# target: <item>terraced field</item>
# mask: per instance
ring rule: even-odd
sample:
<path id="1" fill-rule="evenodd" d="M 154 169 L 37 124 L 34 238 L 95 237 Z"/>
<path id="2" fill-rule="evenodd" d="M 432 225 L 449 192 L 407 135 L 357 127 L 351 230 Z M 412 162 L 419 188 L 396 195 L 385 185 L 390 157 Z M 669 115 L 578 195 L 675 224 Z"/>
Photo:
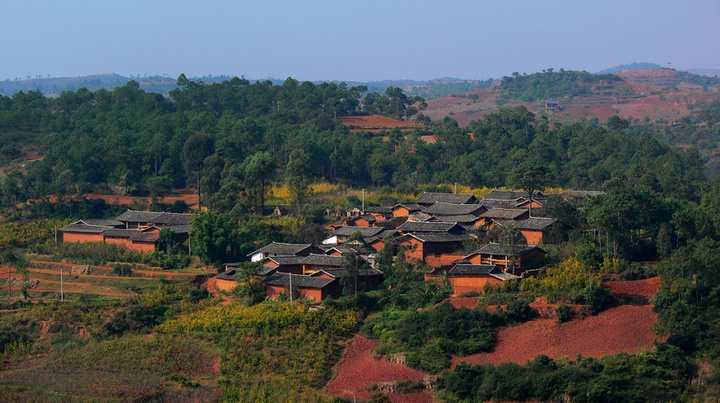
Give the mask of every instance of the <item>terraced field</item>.
<path id="1" fill-rule="evenodd" d="M 88 265 L 64 261 L 60 262 L 53 261 L 46 257 L 37 257 L 30 260 L 30 265 L 27 269 L 27 280 L 16 268 L 0 267 L 0 278 L 5 278 L 0 293 L 0 298 L 19 297 L 22 282 L 27 281 L 30 286 L 28 293 L 30 298 L 41 300 L 59 299 L 61 292 L 61 281 L 63 294 L 67 297 L 82 295 L 89 295 L 99 297 L 124 298 L 137 296 L 156 288 L 161 281 L 180 282 L 188 283 L 193 281 L 199 276 L 204 276 L 213 273 L 204 269 L 177 271 L 169 271 L 137 264 L 131 265 L 132 269 L 131 276 L 121 276 L 113 272 L 113 267 L 98 265 Z M 8 282 L 12 283 L 8 291 Z"/>

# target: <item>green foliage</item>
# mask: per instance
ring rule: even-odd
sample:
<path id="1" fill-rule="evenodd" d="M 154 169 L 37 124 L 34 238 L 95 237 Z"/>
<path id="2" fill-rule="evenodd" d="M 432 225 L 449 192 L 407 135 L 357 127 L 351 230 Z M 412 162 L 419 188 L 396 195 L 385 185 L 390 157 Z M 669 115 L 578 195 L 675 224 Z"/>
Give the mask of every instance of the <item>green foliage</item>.
<path id="1" fill-rule="evenodd" d="M 124 264 L 117 264 L 113 266 L 112 272 L 114 275 L 126 277 L 131 277 L 132 275 L 132 265 Z"/>
<path id="2" fill-rule="evenodd" d="M 574 315 L 572 308 L 567 305 L 563 304 L 561 304 L 556 307 L 555 312 L 557 321 L 561 323 L 571 320 Z"/>
<path id="3" fill-rule="evenodd" d="M 408 365 L 428 372 L 437 373 L 449 366 L 451 354 L 463 356 L 489 350 L 493 344 L 493 335 L 490 316 L 485 312 L 463 308 L 457 309 L 447 302 L 432 308 L 416 312 L 400 312 L 393 314 L 386 311 L 377 317 L 368 318 L 363 331 L 380 340 L 379 353 L 386 354 L 402 352 L 407 354 Z"/>
<path id="4" fill-rule="evenodd" d="M 611 85 L 616 82 L 622 81 L 620 77 L 612 74 L 593 74 L 583 71 L 566 71 L 562 69 L 557 72 L 549 70 L 529 75 L 515 73 L 510 77 L 503 77 L 501 84 L 502 94 L 498 99 L 498 104 L 512 98 L 528 102 L 546 99 L 570 98 L 578 96 L 592 95 L 594 86 L 601 85 Z"/>
<path id="5" fill-rule="evenodd" d="M 546 356 L 541 355 L 524 365 L 510 363 L 494 366 L 490 364 L 473 366 L 461 363 L 452 371 L 445 371 L 438 383 L 440 397 L 454 401 L 525 401 L 530 400 L 553 401 L 564 399 L 581 402 L 618 401 L 629 402 L 662 401 L 678 401 L 686 389 L 693 372 L 691 365 L 679 349 L 667 344 L 658 344 L 656 352 L 644 352 L 634 355 L 624 353 L 599 359 L 579 357 L 577 361 L 554 361 Z"/>

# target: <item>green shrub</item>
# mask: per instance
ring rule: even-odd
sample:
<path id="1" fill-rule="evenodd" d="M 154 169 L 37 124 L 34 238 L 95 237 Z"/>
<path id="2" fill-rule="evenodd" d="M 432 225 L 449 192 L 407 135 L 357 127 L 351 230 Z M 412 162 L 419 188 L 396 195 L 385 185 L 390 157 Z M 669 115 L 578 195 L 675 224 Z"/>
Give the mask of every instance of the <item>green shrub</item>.
<path id="1" fill-rule="evenodd" d="M 561 323 L 571 320 L 574 314 L 572 308 L 567 305 L 563 304 L 557 306 L 555 310 L 556 316 L 557 321 Z"/>

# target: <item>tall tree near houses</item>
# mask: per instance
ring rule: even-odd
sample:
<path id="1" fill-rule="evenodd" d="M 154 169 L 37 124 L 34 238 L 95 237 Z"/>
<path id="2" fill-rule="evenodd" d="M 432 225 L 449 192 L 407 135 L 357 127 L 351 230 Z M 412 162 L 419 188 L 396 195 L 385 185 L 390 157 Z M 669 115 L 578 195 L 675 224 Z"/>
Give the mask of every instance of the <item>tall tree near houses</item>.
<path id="1" fill-rule="evenodd" d="M 553 182 L 554 178 L 551 172 L 539 161 L 527 161 L 522 163 L 513 169 L 508 177 L 508 182 L 511 186 L 525 190 L 528 194 L 529 200 L 529 215 L 532 216 L 532 199 L 533 195 L 536 191 L 543 190 Z"/>
<path id="2" fill-rule="evenodd" d="M 185 167 L 189 182 L 193 182 L 201 204 L 202 196 L 200 186 L 200 181 L 204 160 L 213 153 L 214 145 L 213 141 L 210 135 L 206 133 L 198 133 L 190 136 L 183 146 L 183 154 L 185 162 Z"/>
<path id="3" fill-rule="evenodd" d="M 264 209 L 265 197 L 267 186 L 272 178 L 275 171 L 275 162 L 269 152 L 258 152 L 246 158 L 243 164 L 243 169 L 245 177 L 245 181 L 246 189 L 252 192 L 253 199 L 257 208 L 259 209 L 259 213 L 263 215 Z"/>
<path id="4" fill-rule="evenodd" d="M 299 213 L 303 202 L 312 194 L 312 190 L 310 186 L 313 176 L 311 160 L 308 154 L 303 149 L 295 149 L 290 153 L 288 163 L 285 172 L 285 182 L 288 187 L 290 195 L 291 203 L 297 207 Z"/>

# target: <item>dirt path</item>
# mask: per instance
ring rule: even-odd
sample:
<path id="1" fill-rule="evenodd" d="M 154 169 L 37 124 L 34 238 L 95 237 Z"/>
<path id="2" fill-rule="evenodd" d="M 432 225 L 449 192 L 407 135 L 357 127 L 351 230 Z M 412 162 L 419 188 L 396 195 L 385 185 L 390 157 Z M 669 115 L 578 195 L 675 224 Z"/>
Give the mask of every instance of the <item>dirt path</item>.
<path id="1" fill-rule="evenodd" d="M 217 287 L 217 279 L 213 278 L 210 278 L 202 285 L 214 296 L 220 297 L 222 300 L 221 305 L 225 305 L 229 304 L 234 301 L 230 298 L 221 292 Z"/>

